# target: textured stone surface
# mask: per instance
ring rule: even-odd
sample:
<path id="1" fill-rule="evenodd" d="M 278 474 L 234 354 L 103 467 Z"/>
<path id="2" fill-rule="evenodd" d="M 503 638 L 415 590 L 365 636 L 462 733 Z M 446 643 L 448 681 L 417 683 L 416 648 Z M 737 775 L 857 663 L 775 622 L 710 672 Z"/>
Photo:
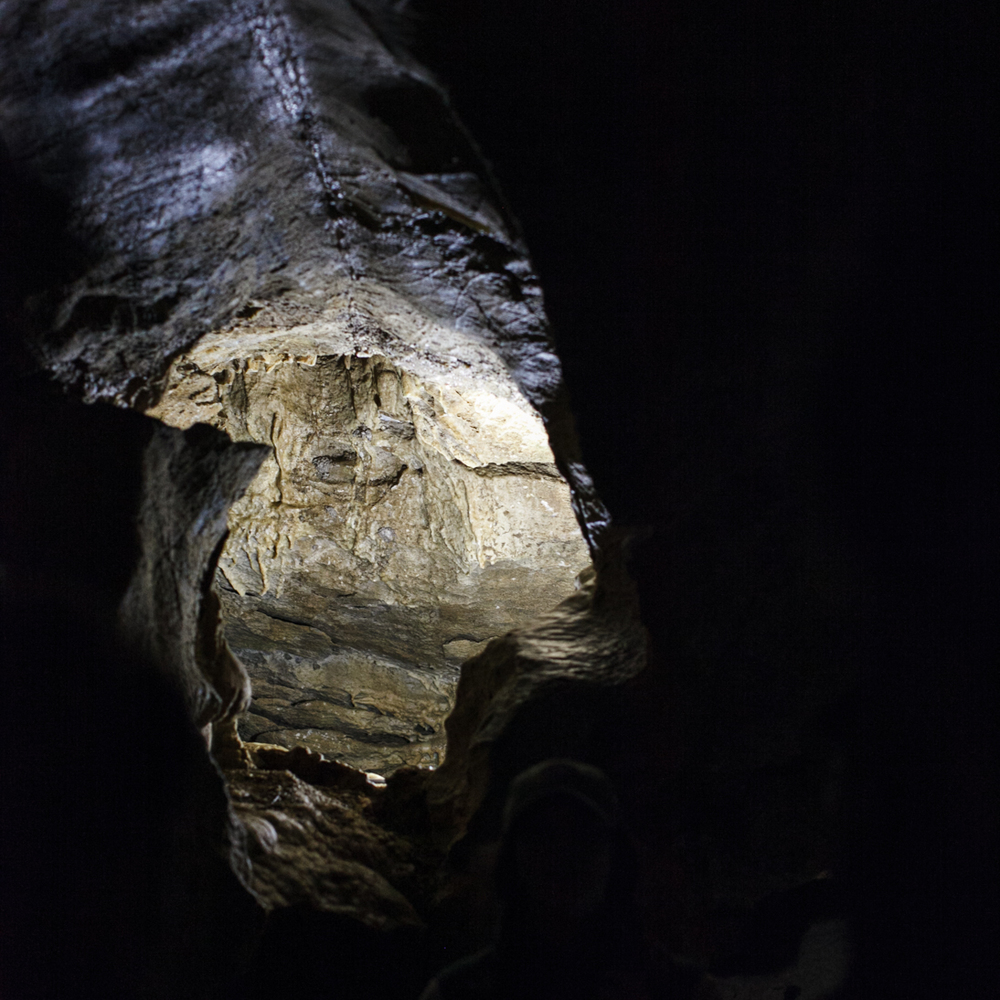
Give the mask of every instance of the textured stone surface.
<path id="1" fill-rule="evenodd" d="M 575 578 L 591 561 L 571 507 L 569 488 L 556 468 L 542 422 L 513 385 L 496 379 L 421 381 L 382 357 L 264 355 L 219 363 L 210 347 L 200 345 L 173 364 L 165 392 L 151 413 L 179 427 L 196 420 L 209 421 L 235 438 L 266 443 L 273 449 L 247 493 L 229 512 L 229 538 L 220 560 L 220 584 L 228 639 L 254 678 L 254 705 L 240 725 L 243 738 L 310 747 L 366 769 L 389 770 L 404 763 L 437 765 L 444 751 L 443 720 L 452 707 L 458 665 L 494 638 L 550 609 L 575 590 Z"/>
<path id="2" fill-rule="evenodd" d="M 0 132 L 16 167 L 65 203 L 71 277 L 38 290 L 27 303 L 36 351 L 46 367 L 85 395 L 143 406 L 155 401 L 169 360 L 208 334 L 218 362 L 257 355 L 384 354 L 419 377 L 445 373 L 489 384 L 514 384 L 545 418 L 557 463 L 574 488 L 574 505 L 589 537 L 607 520 L 580 462 L 563 394 L 560 365 L 551 347 L 537 276 L 476 151 L 451 111 L 445 93 L 426 71 L 384 40 L 360 7 L 343 0 L 158 1 L 136 10 L 127 0 L 101 0 L 84 8 L 9 0 L 2 5 Z"/>
<path id="3" fill-rule="evenodd" d="M 435 80 L 395 46 L 357 4 L 308 0 L 161 0 L 137 10 L 123 0 L 104 0 L 83 10 L 10 1 L 3 9 L 0 129 L 16 170 L 48 189 L 65 208 L 68 273 L 35 289 L 23 303 L 36 356 L 51 373 L 85 397 L 136 406 L 182 429 L 201 421 L 275 450 L 231 518 L 220 590 L 230 640 L 262 688 L 243 735 L 291 744 L 303 741 L 364 766 L 380 768 L 439 760 L 442 725 L 458 665 L 493 639 L 567 598 L 608 520 L 582 467 L 534 268 L 486 169 Z"/>
<path id="4" fill-rule="evenodd" d="M 454 710 L 447 720 L 448 754 L 444 765 L 428 781 L 427 801 L 439 836 L 444 843 L 462 833 L 488 794 L 502 797 L 507 781 L 534 761 L 564 755 L 585 757 L 596 747 L 594 728 L 600 727 L 608 690 L 636 677 L 645 664 L 645 632 L 638 617 L 631 582 L 616 566 L 612 555 L 601 574 L 585 573 L 575 594 L 528 625 L 495 640 L 463 666 Z M 552 701 L 566 697 L 567 710 L 548 713 Z"/>
<path id="5" fill-rule="evenodd" d="M 390 666 L 359 653 L 349 653 L 341 657 L 331 656 L 319 664 L 284 653 L 269 656 L 240 650 L 253 679 L 253 701 L 248 713 L 240 719 L 240 731 L 249 738 L 286 746 L 303 745 L 355 767 L 384 774 L 405 763 L 437 766 L 445 754 L 445 740 L 442 722 L 453 704 L 456 672 L 415 670 Z"/>
<path id="6" fill-rule="evenodd" d="M 242 493 L 260 465 L 265 449 L 251 445 L 237 444 L 213 429 L 201 425 L 184 433 L 160 425 L 154 432 L 143 456 L 142 501 L 136 516 L 141 554 L 119 612 L 120 627 L 127 644 L 178 681 L 198 727 L 243 711 L 249 701 L 250 689 L 248 675 L 221 635 L 220 605 L 213 583 L 218 553 L 226 535 L 226 516 L 233 501 Z"/>
<path id="7" fill-rule="evenodd" d="M 245 735 L 288 745 L 305 742 L 368 770 L 438 762 L 459 665 L 465 661 L 443 767 L 389 785 L 408 824 L 436 824 L 440 844 L 458 835 L 493 783 L 497 792 L 518 740 L 526 753 L 594 724 L 593 710 L 556 727 L 525 710 L 563 685 L 600 693 L 641 669 L 644 643 L 631 592 L 617 573 L 618 555 L 602 547 L 608 518 L 583 468 L 533 266 L 486 169 L 434 79 L 390 44 L 356 3 L 301 0 L 161 0 L 138 8 L 121 0 L 102 0 L 84 9 L 9 1 L 0 6 L 6 28 L 0 41 L 0 130 L 16 172 L 49 191 L 65 210 L 65 269 L 37 280 L 19 306 L 39 364 L 79 396 L 138 408 L 177 427 L 162 440 L 217 440 L 223 430 L 248 457 L 262 443 L 273 450 L 233 513 L 216 583 L 227 636 L 255 680 L 255 702 L 241 724 Z M 252 846 L 254 892 L 271 908 L 303 903 L 382 927 L 414 921 L 406 848 L 369 821 L 364 805 L 280 771 L 237 768 L 229 779 Z M 200 672 L 201 641 L 223 651 L 208 580 L 144 556 L 128 618 L 157 623 L 158 604 L 184 603 L 183 630 L 147 640 L 180 646 Z M 146 522 L 179 564 L 220 534 L 224 503 L 191 520 L 166 447 Z M 199 722 L 239 708 L 244 688 L 231 660 L 228 689 L 191 706 Z M 219 747 L 219 759 L 243 760 L 239 747 Z M 178 507 L 181 539 L 166 514 Z"/>
<path id="8" fill-rule="evenodd" d="M 421 855 L 408 841 L 376 824 L 371 813 L 371 798 L 376 792 L 342 788 L 320 788 L 285 770 L 226 771 L 235 812 L 246 828 L 252 875 L 249 882 L 259 902 L 268 910 L 306 903 L 318 911 L 347 915 L 379 930 L 422 923 L 410 899 L 426 906 L 427 887 L 441 858 Z"/>

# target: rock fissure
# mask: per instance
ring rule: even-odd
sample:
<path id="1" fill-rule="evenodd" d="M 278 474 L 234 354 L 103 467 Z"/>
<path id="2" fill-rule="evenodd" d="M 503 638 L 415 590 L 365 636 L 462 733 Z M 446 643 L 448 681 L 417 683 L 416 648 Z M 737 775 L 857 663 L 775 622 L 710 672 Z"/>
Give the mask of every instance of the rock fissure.
<path id="1" fill-rule="evenodd" d="M 465 466 L 479 476 L 489 478 L 504 476 L 536 477 L 561 480 L 562 476 L 557 467 L 554 463 L 531 463 L 509 462 L 507 463 L 488 463 L 484 465 Z M 455 459 L 462 464 L 461 460 Z"/>

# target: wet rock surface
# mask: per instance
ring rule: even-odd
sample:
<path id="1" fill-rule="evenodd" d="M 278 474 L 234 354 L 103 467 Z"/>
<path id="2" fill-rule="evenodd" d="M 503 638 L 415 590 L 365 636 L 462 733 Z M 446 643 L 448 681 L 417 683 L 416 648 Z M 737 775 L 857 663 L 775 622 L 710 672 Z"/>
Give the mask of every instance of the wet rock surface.
<path id="1" fill-rule="evenodd" d="M 255 700 L 238 724 L 245 739 L 313 749 L 391 780 L 384 792 L 290 768 L 235 769 L 231 787 L 257 869 L 256 893 L 277 913 L 303 907 L 370 928 L 409 927 L 429 896 L 415 842 L 447 843 L 467 830 L 466 851 L 488 850 L 507 780 L 548 753 L 571 753 L 606 767 L 621 790 L 640 844 L 648 916 L 661 940 L 712 960 L 725 952 L 710 912 L 720 899 L 736 909 L 839 866 L 845 754 L 831 717 L 854 682 L 854 607 L 867 601 L 802 439 L 820 358 L 799 321 L 805 302 L 786 303 L 785 330 L 770 329 L 785 283 L 764 288 L 748 269 L 734 286 L 726 266 L 682 289 L 698 266 L 686 265 L 648 317 L 662 343 L 663 308 L 695 317 L 681 343 L 646 356 L 648 401 L 612 423 L 644 447 L 617 490 L 667 523 L 638 572 L 658 658 L 641 680 L 645 638 L 608 541 L 605 516 L 579 460 L 534 269 L 506 209 L 437 83 L 394 46 L 355 3 L 169 2 L 135 6 L 107 0 L 76 9 L 60 3 L 3 3 L 0 125 L 16 181 L 44 190 L 67 222 L 46 245 L 25 292 L 6 309 L 39 363 L 80 396 L 130 405 L 174 425 L 174 443 L 207 422 L 243 446 L 271 451 L 232 513 L 223 552 L 220 506 L 179 521 L 178 569 L 133 618 L 150 621 L 187 687 L 189 713 L 199 720 L 240 704 L 240 685 L 251 678 Z M 121 452 L 123 485 L 98 489 L 81 459 L 98 437 L 59 442 L 30 434 L 49 479 L 16 497 L 12 551 L 48 567 L 23 585 L 44 616 L 58 591 L 118 597 L 138 557 L 121 526 L 99 520 L 127 491 L 134 511 L 141 450 Z M 725 983 L 732 996 L 833 990 L 837 977 L 812 974 L 843 959 L 845 938 L 836 920 L 809 931 L 798 966 Z M 600 352 L 626 312 L 597 284 L 581 306 L 601 316 Z M 619 365 L 614 383 L 590 383 L 625 412 L 636 390 L 631 365 Z M 885 759 L 924 753 L 917 731 L 899 746 L 891 725 L 873 746 Z M 208 670 L 203 638 L 222 656 L 225 637 L 247 673 Z M 175 911 L 214 916 L 212 900 L 197 902 L 197 874 L 187 881 Z M 880 690 L 888 720 L 908 685 L 908 663 Z M 386 835 L 395 788 L 415 839 Z M 219 554 L 218 623 L 199 558 Z M 106 729 L 99 707 L 73 723 L 95 747 Z M 939 763 L 928 753 L 919 773 L 907 764 L 889 771 L 921 784 Z M 57 668 L 50 664 L 38 702 L 63 696 Z M 880 857 L 903 885 L 917 857 L 890 857 Z M 164 504 L 173 508 L 184 488 L 161 477 Z M 650 453 L 663 465 L 668 487 L 643 464 Z M 594 554 L 599 578 L 573 580 Z M 829 287 L 806 274 L 805 299 Z M 749 301 L 766 336 L 745 327 Z M 840 273 L 806 254 L 806 271 Z M 203 919 L 190 934 L 217 947 Z M 3 428 L 32 428 L 24 409 Z M 225 847 L 221 819 L 206 840 Z M 22 469 L 37 453 L 14 444 Z M 217 821 L 222 787 L 209 776 Z M 158 616 L 178 596 L 183 615 Z M 600 201 L 589 186 L 579 215 Z M 571 169 L 595 173 L 587 154 Z"/>
<path id="2" fill-rule="evenodd" d="M 308 745 L 372 769 L 438 761 L 458 666 L 490 641 L 568 598 L 607 519 L 582 465 L 535 270 L 495 185 L 438 83 L 353 3 L 303 0 L 158 2 L 134 12 L 126 0 L 103 0 L 84 11 L 13 3 L 0 41 L 3 138 L 16 174 L 45 191 L 64 216 L 59 278 L 42 270 L 18 305 L 37 363 L 81 397 L 135 407 L 187 433 L 207 422 L 239 444 L 270 448 L 258 475 L 230 512 L 216 589 L 224 625 L 211 654 L 224 705 L 199 694 L 191 704 L 202 719 L 244 707 L 248 677 L 262 686 L 241 731 L 248 738 Z"/>
<path id="3" fill-rule="evenodd" d="M 383 35 L 361 8 L 344 0 L 160 1 L 134 12 L 127 0 L 102 0 L 76 12 L 55 3 L 7 3 L 0 80 L 5 96 L 0 127 L 15 172 L 45 191 L 64 217 L 58 281 L 35 275 L 24 313 L 36 355 L 47 370 L 89 399 L 105 399 L 145 408 L 157 402 L 168 364 L 201 339 L 217 364 L 258 356 L 386 355 L 416 376 L 446 375 L 458 385 L 465 376 L 495 390 L 513 386 L 545 419 L 557 466 L 573 487 L 575 509 L 589 538 L 607 519 L 580 461 L 534 268 L 486 168 L 434 78 Z"/>
<path id="4" fill-rule="evenodd" d="M 210 718 L 245 844 L 233 854 L 252 895 L 273 912 L 303 907 L 377 928 L 413 926 L 430 898 L 441 854 L 420 858 L 416 843 L 446 843 L 459 834 L 490 782 L 491 746 L 524 702 L 568 671 L 568 683 L 614 684 L 641 667 L 642 642 L 625 600 L 606 613 L 577 578 L 590 564 L 608 520 L 582 465 L 534 268 L 496 189 L 435 80 L 385 41 L 353 3 L 160 2 L 136 12 L 115 0 L 78 11 L 13 3 L 3 37 L 1 130 L 14 171 L 59 204 L 65 253 L 58 274 L 43 268 L 15 303 L 36 362 L 75 395 L 137 408 L 167 423 L 146 499 L 183 517 L 148 517 L 149 534 L 166 539 L 166 558 L 142 557 L 127 614 L 144 655 L 164 660 L 189 681 L 189 712 L 199 724 Z M 245 668 L 255 698 L 239 727 L 247 738 L 300 748 L 303 744 L 390 779 L 383 793 L 309 781 L 286 770 L 253 765 L 251 750 L 222 744 L 224 716 L 241 704 Z M 216 443 L 230 437 L 239 469 L 194 462 L 193 469 L 231 479 L 202 517 L 187 509 L 170 446 L 178 439 Z M 486 669 L 470 674 L 471 703 L 460 717 L 451 768 L 429 802 L 431 771 L 404 766 L 440 764 L 460 664 L 487 655 Z M 198 683 L 201 665 L 229 648 L 235 653 L 216 705 Z M 261 444 L 271 452 L 228 515 L 228 538 L 220 552 L 221 522 Z M 220 559 L 216 580 L 188 572 L 188 553 Z M 172 632 L 157 612 L 181 600 L 186 609 Z M 398 821 L 412 839 L 386 831 Z"/>

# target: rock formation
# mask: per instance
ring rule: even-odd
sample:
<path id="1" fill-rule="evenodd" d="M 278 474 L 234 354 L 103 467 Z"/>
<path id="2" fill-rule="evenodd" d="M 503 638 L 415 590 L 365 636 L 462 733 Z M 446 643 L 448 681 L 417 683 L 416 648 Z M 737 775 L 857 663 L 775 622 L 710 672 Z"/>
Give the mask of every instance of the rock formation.
<path id="1" fill-rule="evenodd" d="M 243 712 L 250 701 L 250 683 L 242 664 L 234 657 L 221 633 L 220 606 L 213 584 L 216 561 L 227 531 L 225 517 L 232 503 L 239 498 L 263 461 L 263 447 L 233 443 L 228 437 L 200 424 L 183 433 L 158 426 L 143 452 L 142 501 L 136 517 L 140 547 L 138 563 L 120 606 L 120 628 L 127 644 L 166 673 L 175 677 L 186 694 L 192 718 L 200 728 Z"/>
<path id="2" fill-rule="evenodd" d="M 8 5 L 4 135 L 13 163 L 65 200 L 77 257 L 72 279 L 39 289 L 29 301 L 35 352 L 46 369 L 84 398 L 133 406 L 182 429 L 202 422 L 273 450 L 232 515 L 218 583 L 227 638 L 256 680 L 254 707 L 239 725 L 244 736 L 285 745 L 307 744 L 373 770 L 440 760 L 459 665 L 487 642 L 571 596 L 605 519 L 579 463 L 530 260 L 472 145 L 433 78 L 383 39 L 360 7 L 345 3 L 156 4 L 133 17 L 128 4 L 110 2 L 77 15 L 58 14 L 59 44 L 18 4 Z M 194 66 L 214 84 L 191 83 Z"/>
<path id="3" fill-rule="evenodd" d="M 99 926 L 124 926 L 140 893 L 175 918 L 127 940 L 154 957 L 122 974 L 152 997 L 208 996 L 231 984 L 264 920 L 276 941 L 284 912 L 386 934 L 467 922 L 471 908 L 441 872 L 449 847 L 456 870 L 490 854 L 506 782 L 523 767 L 553 753 L 591 759 L 610 770 L 636 823 L 650 922 L 670 943 L 697 939 L 696 915 L 719 898 L 743 902 L 811 879 L 825 869 L 824 794 L 835 781 L 825 756 L 795 786 L 794 822 L 788 822 L 784 767 L 803 755 L 797 734 L 847 683 L 839 661 L 822 671 L 789 652 L 778 680 L 763 656 L 745 671 L 763 691 L 788 680 L 787 724 L 771 734 L 747 712 L 722 629 L 695 599 L 688 609 L 683 572 L 661 589 L 662 562 L 646 570 L 645 593 L 668 593 L 693 652 L 645 678 L 646 637 L 617 536 L 583 466 L 534 267 L 511 214 L 440 84 L 396 43 L 373 0 L 97 0 L 0 0 L 0 128 L 4 210 L 22 256 L 5 264 L 2 311 L 11 364 L 3 376 L 3 460 L 14 481 L 3 543 L 5 623 L 27 620 L 13 669 L 26 675 L 28 713 L 8 720 L 18 745 L 15 817 L 28 808 L 34 768 L 55 775 L 67 755 L 93 830 L 79 863 L 94 868 L 113 817 L 100 788 L 110 773 L 131 823 L 113 845 L 139 841 L 145 819 L 161 833 L 148 853 L 123 853 L 115 889 L 85 879 L 70 896 L 84 918 L 93 891 Z M 74 849 L 51 780 L 39 860 L 30 869 L 53 898 L 60 888 L 45 863 Z M 736 852 L 726 809 L 737 801 L 773 850 L 769 869 Z M 162 756 L 175 764 L 145 813 L 143 767 Z M 51 702 L 68 733 L 31 757 Z M 37 932 L 45 916 L 23 884 L 13 894 Z M 118 674 L 132 671 L 143 715 L 132 719 Z M 102 982 L 111 953 L 72 956 Z M 194 984 L 177 981 L 186 963 L 212 969 Z M 62 623 L 52 650 L 41 639 L 48 614 Z M 713 557 L 708 544 L 684 568 L 693 577 Z M 678 731 L 697 760 L 671 758 Z M 159 868 L 178 874 L 177 887 L 147 875 Z M 53 937 L 52 953 L 73 933 L 72 920 Z M 147 728 L 156 734 L 142 754 L 133 750 Z M 26 853 L 31 837 L 3 828 Z M 676 704 L 698 709 L 677 726 Z M 716 587 L 707 571 L 689 589 Z M 84 663 L 74 674 L 77 630 Z M 65 690 L 86 707 L 77 719 Z M 101 715 L 102 690 L 117 707 Z M 43 669 L 29 674 L 35 644 Z"/>
<path id="4" fill-rule="evenodd" d="M 302 902 L 379 927 L 420 922 L 408 899 L 404 844 L 386 852 L 365 801 L 401 766 L 412 807 L 432 826 L 420 834 L 440 847 L 459 836 L 491 785 L 490 749 L 536 693 L 556 685 L 615 686 L 642 668 L 643 634 L 616 554 L 606 544 L 607 517 L 582 466 L 532 263 L 491 177 L 436 81 L 393 43 L 362 4 L 300 0 L 103 1 L 83 8 L 11 0 L 2 5 L 0 134 L 21 224 L 46 205 L 52 228 L 38 237 L 39 262 L 20 271 L 9 295 L 10 332 L 27 345 L 32 366 L 93 408 L 128 407 L 144 444 L 132 455 L 134 502 L 117 513 L 139 526 L 131 566 L 115 593 L 120 641 L 138 658 L 172 678 L 226 773 L 236 818 L 237 867 L 248 892 L 268 911 Z M 351 802 L 261 761 L 281 748 L 306 748 L 379 776 L 354 786 Z"/>
<path id="5" fill-rule="evenodd" d="M 591 562 L 540 420 L 513 386 L 481 374 L 422 381 L 383 358 L 333 354 L 334 339 L 296 331 L 298 348 L 320 352 L 294 357 L 288 353 L 212 361 L 222 353 L 253 352 L 254 329 L 241 323 L 233 333 L 205 338 L 173 365 L 161 402 L 150 413 L 180 427 L 195 419 L 223 428 L 236 440 L 262 441 L 274 448 L 247 492 L 229 514 L 229 540 L 221 555 L 219 581 L 229 641 L 254 677 L 254 705 L 239 725 L 244 738 L 290 746 L 303 744 L 365 769 L 386 772 L 403 763 L 436 765 L 444 755 L 443 721 L 452 708 L 458 666 L 490 640 L 550 609 L 574 592 L 575 578 Z"/>

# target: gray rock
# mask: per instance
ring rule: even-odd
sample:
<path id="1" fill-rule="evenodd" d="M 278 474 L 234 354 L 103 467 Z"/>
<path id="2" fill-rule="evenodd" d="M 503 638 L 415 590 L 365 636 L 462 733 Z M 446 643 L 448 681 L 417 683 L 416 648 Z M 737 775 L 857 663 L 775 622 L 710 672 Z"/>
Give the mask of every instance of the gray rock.
<path id="1" fill-rule="evenodd" d="M 219 431 L 199 425 L 184 433 L 159 426 L 144 451 L 142 498 L 137 520 L 140 549 L 138 563 L 119 610 L 120 628 L 128 646 L 178 680 L 197 726 L 241 712 L 249 701 L 249 678 L 221 635 L 220 604 L 212 588 L 218 551 L 226 533 L 226 516 L 233 500 L 243 491 L 261 463 L 264 449 L 254 445 L 235 444 Z"/>
<path id="2" fill-rule="evenodd" d="M 560 683 L 602 690 L 634 675 L 643 666 L 643 634 L 607 532 L 608 518 L 583 467 L 534 267 L 484 164 L 434 79 L 384 38 L 354 2 L 306 0 L 98 0 L 81 8 L 53 0 L 0 3 L 0 137 L 20 173 L 59 201 L 66 214 L 67 269 L 43 273 L 18 304 L 37 363 L 80 398 L 138 408 L 166 424 L 146 456 L 139 559 L 121 614 L 133 647 L 177 672 L 196 722 L 221 720 L 244 707 L 251 680 L 254 702 L 239 724 L 245 738 L 290 747 L 306 744 L 368 772 L 441 763 L 447 717 L 447 758 L 425 787 L 442 843 L 459 834 L 494 780 L 492 753 L 527 704 Z M 255 844 L 254 891 L 272 907 L 305 901 L 382 926 L 412 922 L 399 871 L 346 845 L 351 813 L 295 785 L 293 807 L 273 809 L 273 774 L 253 792 L 260 771 L 232 769 L 230 782 Z M 225 760 L 243 761 L 239 748 L 226 747 Z"/>

